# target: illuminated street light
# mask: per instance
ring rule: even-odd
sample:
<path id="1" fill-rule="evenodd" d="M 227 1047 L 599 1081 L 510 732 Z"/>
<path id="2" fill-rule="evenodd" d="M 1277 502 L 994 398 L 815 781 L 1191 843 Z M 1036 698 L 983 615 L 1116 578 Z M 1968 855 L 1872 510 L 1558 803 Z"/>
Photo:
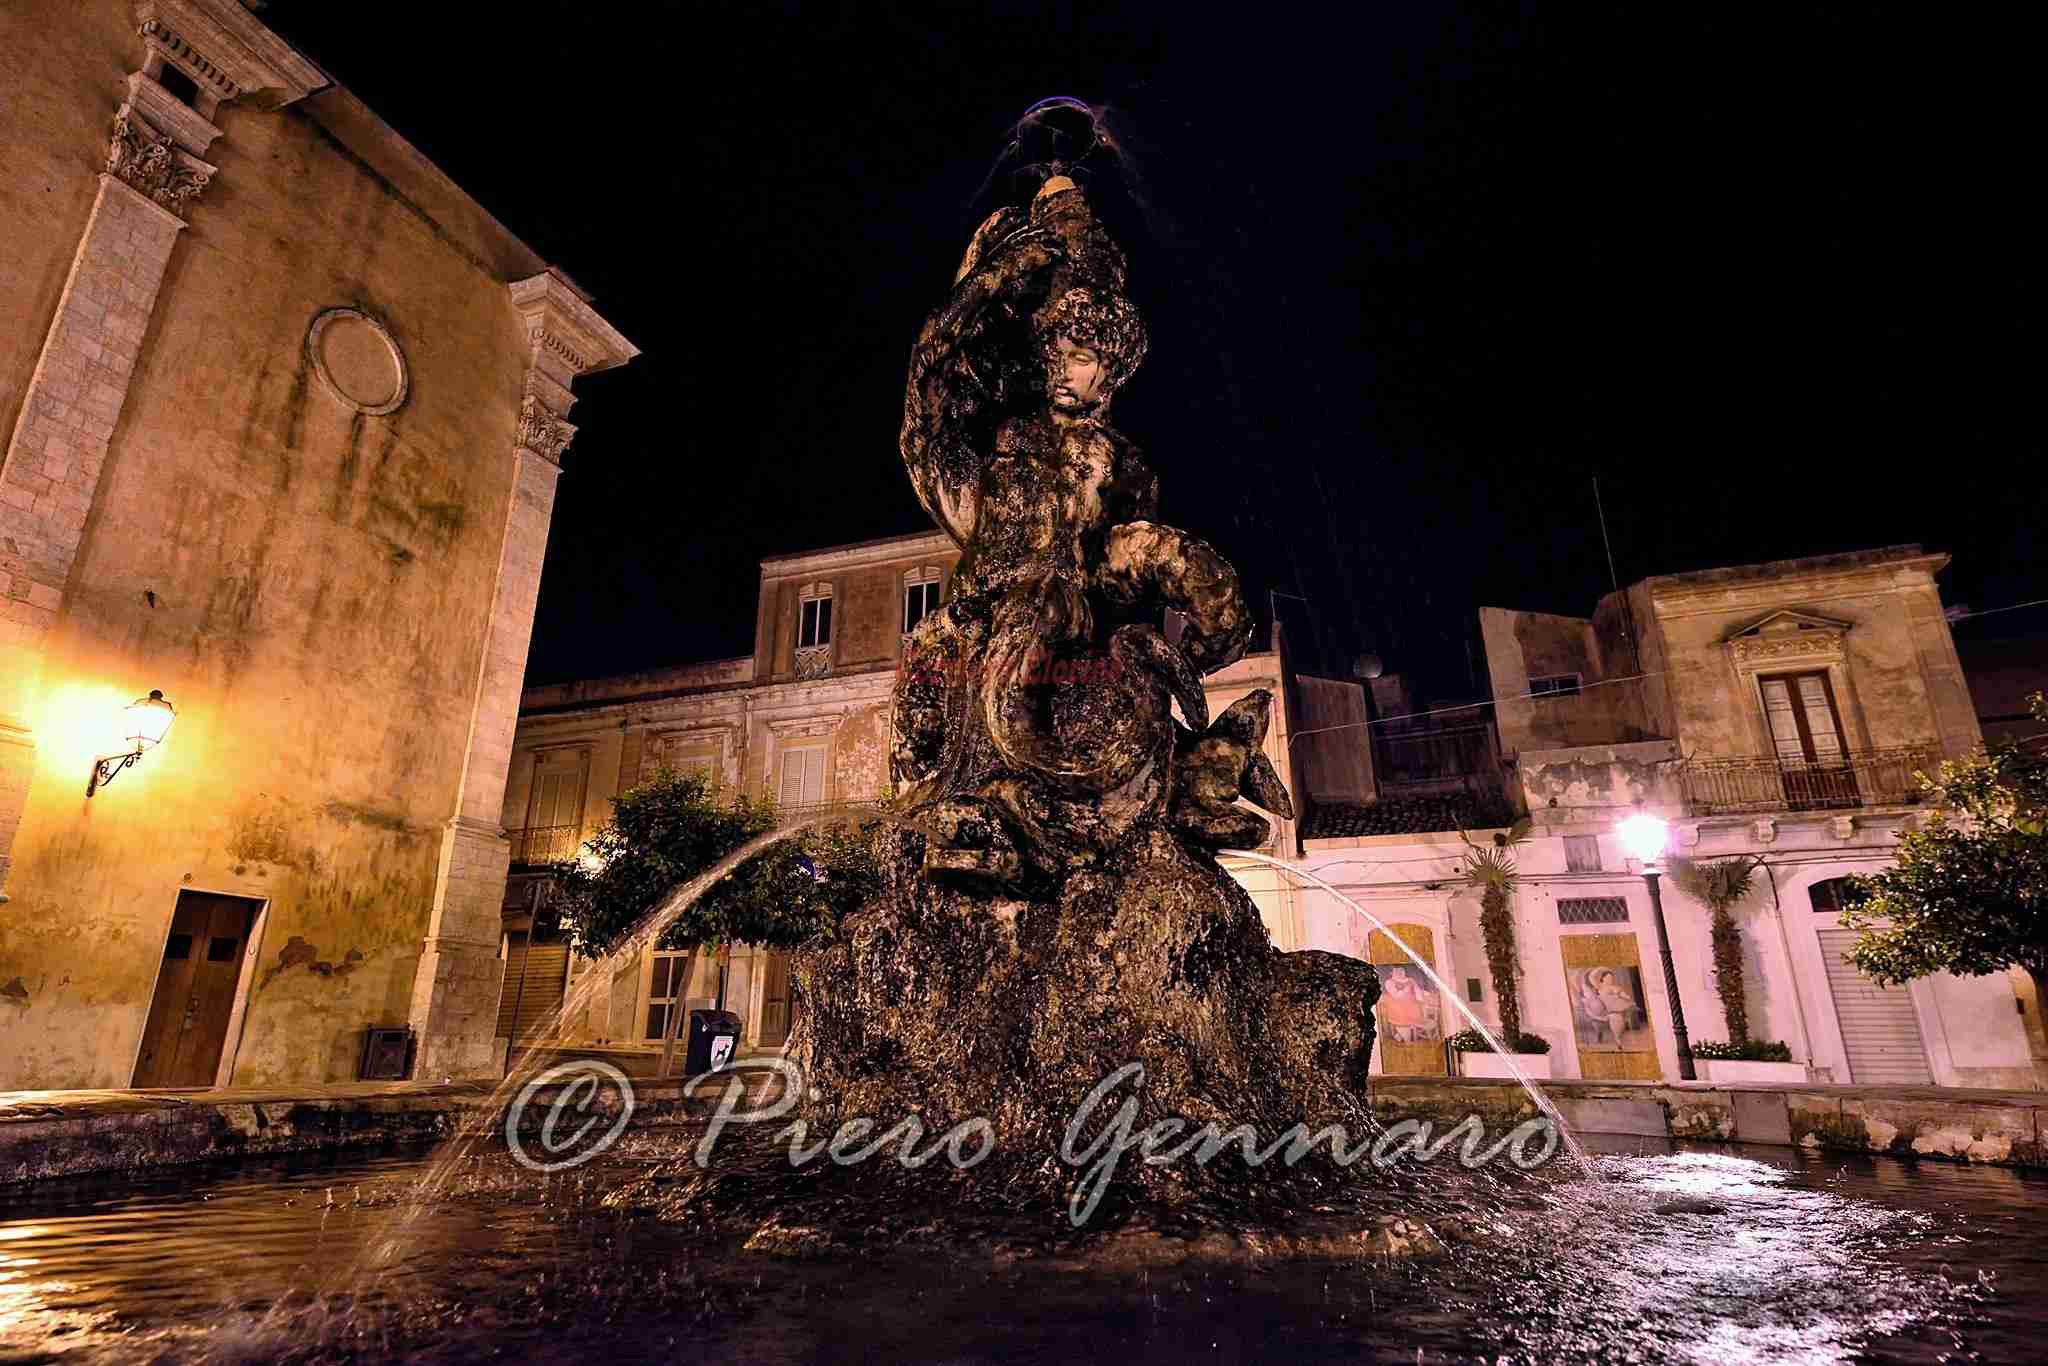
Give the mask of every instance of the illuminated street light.
<path id="1" fill-rule="evenodd" d="M 1638 860 L 1647 886 L 1662 964 L 1677 1051 L 1680 1079 L 1695 1080 L 1696 1076 L 1660 895 L 1660 868 L 1668 847 L 1670 826 L 1664 820 L 1645 812 L 1637 812 L 1618 823 L 1616 832 L 1629 856 Z"/>
<path id="2" fill-rule="evenodd" d="M 144 753 L 162 743 L 175 719 L 174 709 L 159 690 L 151 690 L 146 697 L 138 698 L 124 710 L 123 736 L 132 749 L 122 753 L 101 758 L 95 763 L 86 794 L 89 800 L 98 789 L 110 783 L 115 775 L 136 763 Z"/>

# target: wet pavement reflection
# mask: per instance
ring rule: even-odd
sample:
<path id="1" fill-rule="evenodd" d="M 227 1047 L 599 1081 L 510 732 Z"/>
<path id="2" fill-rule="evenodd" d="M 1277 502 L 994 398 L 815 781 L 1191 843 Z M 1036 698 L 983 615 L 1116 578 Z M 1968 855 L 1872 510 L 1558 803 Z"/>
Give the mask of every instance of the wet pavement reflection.
<path id="1" fill-rule="evenodd" d="M 1466 1216 L 1475 1236 L 1444 1259 L 1371 1263 L 1212 1264 L 1117 1270 L 909 1246 L 810 1261 L 767 1260 L 601 1201 L 635 1167 L 670 1155 L 672 1141 L 638 1136 L 597 1165 L 542 1178 L 483 1154 L 412 1224 L 398 1263 L 366 1278 L 358 1266 L 404 1212 L 425 1154 L 270 1161 L 141 1178 L 67 1181 L 0 1197 L 0 1361 L 787 1361 L 1570 1360 L 1744 1362 L 2038 1360 L 2048 1332 L 2048 1179 L 2003 1170 L 1812 1156 L 1782 1149 L 1596 1140 L 1600 1182 L 1560 1170 L 1472 1185 Z"/>

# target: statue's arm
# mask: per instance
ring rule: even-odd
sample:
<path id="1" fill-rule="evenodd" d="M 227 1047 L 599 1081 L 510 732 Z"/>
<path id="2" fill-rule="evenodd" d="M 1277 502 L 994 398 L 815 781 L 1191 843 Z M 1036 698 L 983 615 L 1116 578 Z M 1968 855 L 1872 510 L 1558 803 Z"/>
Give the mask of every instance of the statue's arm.
<path id="1" fill-rule="evenodd" d="M 1053 259 L 1058 247 L 1049 233 L 1029 227 L 1024 211 L 1004 208 L 985 221 L 970 246 L 947 302 L 927 320 L 913 348 L 899 446 L 915 493 L 931 518 L 962 546 L 973 533 L 981 470 L 991 455 L 996 418 L 1005 402 L 1003 368 L 1017 359 L 1000 355 L 988 325 Z"/>
<path id="2" fill-rule="evenodd" d="M 1095 579 L 1105 598 L 1128 613 L 1141 614 L 1170 606 L 1187 619 L 1179 648 L 1200 676 L 1240 659 L 1252 635 L 1253 619 L 1234 569 L 1209 544 L 1180 530 L 1149 521 L 1134 521 L 1112 527 L 1105 538 L 1103 558 Z"/>

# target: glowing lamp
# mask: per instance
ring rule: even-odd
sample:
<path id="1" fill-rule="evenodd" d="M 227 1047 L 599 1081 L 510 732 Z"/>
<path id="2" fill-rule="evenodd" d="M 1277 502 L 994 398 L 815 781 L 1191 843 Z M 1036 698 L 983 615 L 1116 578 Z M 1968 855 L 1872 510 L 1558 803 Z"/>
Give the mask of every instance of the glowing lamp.
<path id="1" fill-rule="evenodd" d="M 1637 813 L 1621 821 L 1617 827 L 1617 833 L 1627 853 L 1646 867 L 1652 867 L 1661 862 L 1667 850 L 1669 837 L 1669 824 L 1663 820 L 1649 813 Z"/>
<path id="2" fill-rule="evenodd" d="M 118 773 L 136 763 L 144 753 L 162 743 L 175 719 L 174 709 L 159 690 L 151 690 L 147 696 L 135 700 L 124 711 L 122 734 L 132 748 L 124 753 L 101 758 L 95 763 L 86 794 L 89 800 L 99 788 L 111 782 Z"/>

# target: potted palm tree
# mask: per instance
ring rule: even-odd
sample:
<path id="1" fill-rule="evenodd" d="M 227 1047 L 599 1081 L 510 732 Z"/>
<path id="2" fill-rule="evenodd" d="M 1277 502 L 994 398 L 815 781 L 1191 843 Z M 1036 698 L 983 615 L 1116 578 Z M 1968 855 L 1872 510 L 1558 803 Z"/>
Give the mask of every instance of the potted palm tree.
<path id="1" fill-rule="evenodd" d="M 1514 1064 L 1525 1076 L 1550 1077 L 1549 1042 L 1523 1031 L 1520 1013 L 1512 900 L 1519 874 L 1513 850 L 1528 839 L 1532 825 L 1529 817 L 1517 819 L 1506 831 L 1494 831 L 1486 842 L 1475 841 L 1461 829 L 1460 834 L 1468 848 L 1463 871 L 1465 883 L 1480 892 L 1482 937 L 1500 1020 L 1499 1038 L 1515 1055 Z M 1512 1077 L 1507 1064 L 1477 1031 L 1468 1030 L 1449 1041 L 1458 1058 L 1460 1075 L 1480 1077 Z"/>
<path id="2" fill-rule="evenodd" d="M 1781 1041 L 1754 1040 L 1749 1033 L 1740 929 L 1732 913 L 1750 893 L 1760 859 L 1743 857 L 1702 863 L 1677 857 L 1671 861 L 1671 874 L 1682 892 L 1710 909 L 1715 982 L 1727 1029 L 1727 1041 L 1695 1041 L 1691 1047 L 1699 1078 L 1718 1083 L 1804 1083 L 1809 1079 L 1805 1063 L 1793 1062 L 1789 1046 Z"/>

